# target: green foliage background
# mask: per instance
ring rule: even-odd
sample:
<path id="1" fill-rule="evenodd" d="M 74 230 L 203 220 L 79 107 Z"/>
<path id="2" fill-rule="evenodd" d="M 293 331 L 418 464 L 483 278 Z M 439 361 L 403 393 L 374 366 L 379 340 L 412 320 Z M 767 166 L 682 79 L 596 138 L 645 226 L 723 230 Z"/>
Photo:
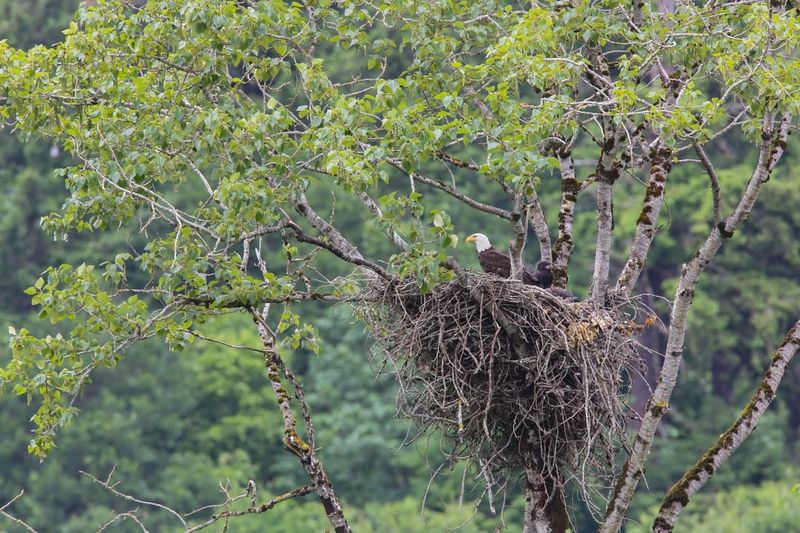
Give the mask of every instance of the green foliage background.
<path id="1" fill-rule="evenodd" d="M 32 411 L 22 397 L 0 396 L 0 504 L 24 488 L 25 496 L 8 510 L 44 532 L 92 532 L 114 514 L 135 507 L 114 497 L 78 473 L 82 470 L 103 478 L 114 466 L 121 490 L 186 511 L 222 500 L 218 481 L 239 492 L 253 478 L 262 495 L 277 494 L 302 483 L 305 475 L 280 445 L 281 424 L 260 355 L 199 342 L 184 352 L 170 352 L 163 343 L 151 342 L 135 347 L 115 369 L 101 372 L 79 401 L 80 415 L 66 428 L 50 457 L 42 463 L 26 453 Z M 628 531 L 646 531 L 660 497 L 738 412 L 783 331 L 796 319 L 800 300 L 800 194 L 797 147 L 792 146 L 743 231 L 727 245 L 697 293 L 686 350 L 686 368 L 647 474 L 648 486 L 632 515 L 641 517 L 642 527 L 630 523 Z M 478 492 L 468 490 L 463 506 L 459 508 L 460 467 L 447 468 L 429 484 L 441 461 L 435 437 L 402 446 L 414 429 L 393 417 L 395 388 L 390 378 L 376 377 L 368 339 L 345 305 L 318 314 L 316 322 L 325 347 L 319 356 L 302 349 L 286 355 L 306 385 L 324 461 L 357 531 L 445 531 L 466 523 L 459 531 L 488 531 L 505 523 L 514 531 L 523 503 L 512 497 L 502 517 L 490 515 L 485 499 L 474 515 Z M 58 149 L 36 138 L 24 144 L 5 130 L 0 136 L 0 326 L 36 326 L 29 297 L 23 293 L 48 265 L 102 261 L 126 244 L 137 248 L 144 242 L 136 233 L 104 232 L 54 243 L 39 228 L 40 217 L 60 206 L 64 195 L 62 182 L 52 171 L 69 163 Z M 800 495 L 791 490 L 800 476 L 800 372 L 796 363 L 781 389 L 777 403 L 750 440 L 692 505 L 677 531 L 777 532 L 790 530 L 800 522 Z M 678 172 L 672 175 L 664 226 L 651 253 L 645 283 L 656 294 L 671 294 L 680 264 L 688 258 L 707 229 L 711 208 L 705 176 Z M 59 40 L 77 2 L 69 0 L 0 1 L 0 36 L 21 49 Z M 327 525 L 318 503 L 310 496 L 281 505 L 265 515 L 232 522 L 230 531 L 322 531 Z M 581 294 L 590 278 L 594 208 L 586 199 L 578 206 L 576 255 L 571 266 L 572 289 Z M 379 229 L 348 213 L 347 205 L 339 205 L 338 225 L 367 251 L 384 251 L 388 244 Z M 248 317 L 232 316 L 200 328 L 204 334 L 236 344 L 259 345 Z M 439 201 L 447 209 L 461 238 L 479 229 L 498 241 L 508 237 L 492 227 L 493 219 L 476 215 L 442 197 Z M 633 227 L 643 186 L 631 181 L 616 191 L 619 244 Z M 748 169 L 736 166 L 734 157 L 714 154 L 729 192 L 745 179 Z M 558 185 L 544 180 L 541 193 L 549 220 L 556 220 Z M 177 523 L 166 513 L 151 513 L 145 518 L 152 531 L 173 531 Z M 476 267 L 472 251 L 461 246 L 454 252 L 462 263 Z M 347 53 L 327 58 L 349 73 Z M 132 524 L 122 522 L 114 531 L 136 531 Z M 577 528 L 589 527 L 586 516 L 577 516 Z M 0 531 L 18 531 L 0 518 Z M 616 256 L 618 268 L 625 252 L 620 245 Z"/>

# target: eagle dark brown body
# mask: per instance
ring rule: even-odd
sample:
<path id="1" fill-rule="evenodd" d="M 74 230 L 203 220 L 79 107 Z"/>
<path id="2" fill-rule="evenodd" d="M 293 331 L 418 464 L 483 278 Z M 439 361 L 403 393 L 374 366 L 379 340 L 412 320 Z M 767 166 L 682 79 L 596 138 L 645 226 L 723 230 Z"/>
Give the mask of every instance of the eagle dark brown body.
<path id="1" fill-rule="evenodd" d="M 511 262 L 508 255 L 497 250 L 491 246 L 487 237 L 482 234 L 474 234 L 466 239 L 466 242 L 474 242 L 478 250 L 478 260 L 481 267 L 484 272 L 491 273 L 506 278 L 511 277 Z M 522 279 L 524 284 L 533 285 L 543 288 L 547 288 L 551 287 L 553 282 L 552 265 L 549 261 L 541 261 L 537 264 L 535 272 L 523 266 L 523 274 Z"/>

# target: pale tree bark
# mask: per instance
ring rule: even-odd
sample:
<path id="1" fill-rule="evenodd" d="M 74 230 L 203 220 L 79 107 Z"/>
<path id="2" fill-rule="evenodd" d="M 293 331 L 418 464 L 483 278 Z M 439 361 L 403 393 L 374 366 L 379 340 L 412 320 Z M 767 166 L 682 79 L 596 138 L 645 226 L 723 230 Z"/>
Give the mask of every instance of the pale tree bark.
<path id="1" fill-rule="evenodd" d="M 788 332 L 763 375 L 756 391 L 742 413 L 730 427 L 721 435 L 717 441 L 698 461 L 671 489 L 662 504 L 653 527 L 654 533 L 670 533 L 681 513 L 691 499 L 708 481 L 711 477 L 741 445 L 752 432 L 776 396 L 776 391 L 784 375 L 788 365 L 800 347 L 800 320 Z"/>
<path id="2" fill-rule="evenodd" d="M 568 280 L 568 266 L 574 246 L 573 225 L 579 185 L 576 178 L 574 162 L 570 150 L 559 150 L 557 154 L 560 163 L 561 183 L 561 203 L 559 213 L 558 236 L 554 245 L 552 261 L 553 265 L 554 286 L 560 288 L 566 288 Z"/>
<path id="3" fill-rule="evenodd" d="M 514 238 L 509 245 L 510 266 L 511 270 L 509 278 L 521 281 L 523 278 L 523 263 L 522 258 L 526 242 L 528 221 L 526 220 L 527 212 L 525 206 L 524 197 L 522 193 L 517 192 L 514 196 L 513 203 L 513 209 L 512 230 L 514 234 Z"/>
<path id="4" fill-rule="evenodd" d="M 601 180 L 598 187 L 597 196 L 597 229 L 598 233 L 596 243 L 591 298 L 595 305 L 604 307 L 606 299 L 610 264 L 610 252 L 612 241 L 613 219 L 612 194 L 613 182 Z"/>
<path id="5" fill-rule="evenodd" d="M 541 472 L 533 463 L 525 468 L 525 506 L 523 522 L 523 533 L 563 533 L 569 528 L 569 521 L 562 489 L 551 477 Z"/>
<path id="6" fill-rule="evenodd" d="M 617 295 L 625 296 L 629 295 L 639 278 L 644 267 L 649 250 L 657 232 L 657 223 L 661 208 L 664 202 L 665 185 L 671 166 L 672 151 L 658 138 L 651 150 L 650 157 L 651 166 L 649 182 L 646 190 L 642 209 L 637 221 L 637 227 L 628 259 L 618 279 L 615 289 Z"/>
<path id="7" fill-rule="evenodd" d="M 612 188 L 620 173 L 621 164 L 615 159 L 621 148 L 625 132 L 623 127 L 614 123 L 610 114 L 612 105 L 603 105 L 599 107 L 605 112 L 602 118 L 603 137 L 600 156 L 597 163 L 595 174 L 598 182 L 597 199 L 597 233 L 590 299 L 598 307 L 605 306 L 608 289 L 613 226 L 613 209 Z M 612 86 L 608 66 L 599 49 L 595 48 L 591 52 L 591 59 L 595 70 L 589 72 L 589 79 L 599 94 L 609 97 L 609 90 Z"/>
<path id="8" fill-rule="evenodd" d="M 762 139 L 758 162 L 734 211 L 730 216 L 712 229 L 706 240 L 689 263 L 683 267 L 672 309 L 665 357 L 656 387 L 643 416 L 640 427 L 629 456 L 616 483 L 607 507 L 605 519 L 598 531 L 602 533 L 613 533 L 619 530 L 628 507 L 644 471 L 644 466 L 662 417 L 668 409 L 670 397 L 676 383 L 682 359 L 684 340 L 689 311 L 698 279 L 717 253 L 725 239 L 732 237 L 734 231 L 748 216 L 756 201 L 761 188 L 768 179 L 784 151 L 791 119 L 790 115 L 784 115 L 776 132 L 774 118 L 771 113 L 766 113 L 762 123 Z"/>
<path id="9" fill-rule="evenodd" d="M 648 158 L 650 165 L 649 180 L 640 214 L 637 220 L 637 227 L 628 259 L 616 283 L 615 292 L 617 296 L 626 297 L 631 293 L 645 266 L 650 247 L 656 236 L 659 214 L 664 203 L 666 181 L 672 166 L 672 149 L 666 145 L 661 134 L 648 147 Z M 657 62 L 659 74 L 663 85 L 669 90 L 663 104 L 665 112 L 669 112 L 676 104 L 691 74 L 687 73 L 671 78 L 659 61 Z"/>
<path id="10" fill-rule="evenodd" d="M 548 224 L 537 193 L 533 191 L 528 200 L 528 209 L 529 222 L 539 243 L 540 253 L 540 260 L 545 261 L 552 261 L 552 250 Z"/>

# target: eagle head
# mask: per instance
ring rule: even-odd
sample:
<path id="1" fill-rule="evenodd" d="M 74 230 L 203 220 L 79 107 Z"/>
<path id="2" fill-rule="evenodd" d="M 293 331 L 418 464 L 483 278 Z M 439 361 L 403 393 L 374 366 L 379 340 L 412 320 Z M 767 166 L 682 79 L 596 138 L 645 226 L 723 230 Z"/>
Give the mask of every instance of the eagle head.
<path id="1" fill-rule="evenodd" d="M 465 239 L 465 242 L 470 243 L 475 243 L 477 250 L 479 253 L 492 247 L 492 246 L 487 236 L 481 233 L 474 233 Z"/>

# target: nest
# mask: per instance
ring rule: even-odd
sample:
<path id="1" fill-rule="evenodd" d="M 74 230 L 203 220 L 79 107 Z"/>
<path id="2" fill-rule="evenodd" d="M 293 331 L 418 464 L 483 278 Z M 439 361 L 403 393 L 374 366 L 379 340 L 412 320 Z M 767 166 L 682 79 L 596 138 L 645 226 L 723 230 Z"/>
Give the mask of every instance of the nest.
<path id="1" fill-rule="evenodd" d="M 624 318 L 620 308 L 600 311 L 587 302 L 568 302 L 543 289 L 485 274 L 471 273 L 422 295 L 413 279 L 370 286 L 370 297 L 360 310 L 373 336 L 384 350 L 388 367 L 395 370 L 400 385 L 398 412 L 416 421 L 422 429 L 442 431 L 451 447 L 447 452 L 452 457 L 475 459 L 487 480 L 499 473 L 519 475 L 520 469 L 534 467 L 562 485 L 568 477 L 579 480 L 584 491 L 613 475 L 614 455 L 624 435 L 628 410 L 625 402 L 629 372 L 639 367 L 636 343 L 632 338 L 637 329 L 632 320 Z"/>

